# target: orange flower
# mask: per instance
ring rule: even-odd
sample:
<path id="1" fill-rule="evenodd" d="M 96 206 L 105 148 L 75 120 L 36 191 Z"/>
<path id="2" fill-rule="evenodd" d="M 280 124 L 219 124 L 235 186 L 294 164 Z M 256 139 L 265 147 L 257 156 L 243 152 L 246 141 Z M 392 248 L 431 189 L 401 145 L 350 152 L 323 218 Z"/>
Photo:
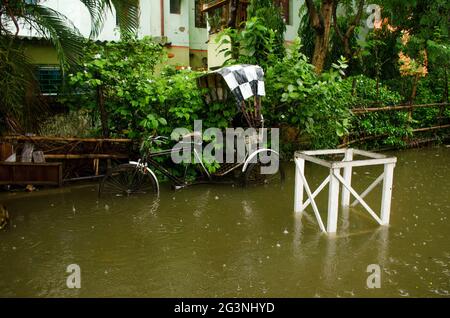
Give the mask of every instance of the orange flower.
<path id="1" fill-rule="evenodd" d="M 397 28 L 390 25 L 389 22 L 388 18 L 383 18 L 385 19 L 379 20 L 374 22 L 374 29 L 378 29 L 376 30 L 382 29 L 383 26 L 386 26 L 389 31 L 393 32 L 397 30 Z"/>
<path id="2" fill-rule="evenodd" d="M 422 57 L 422 63 L 413 59 L 401 51 L 399 53 L 399 61 L 400 67 L 399 69 L 402 76 L 416 76 L 425 77 L 428 73 L 428 59 L 426 50 L 424 50 L 419 53 Z M 402 38 L 402 42 L 404 46 L 409 42 L 410 36 L 409 31 L 403 31 Z"/>

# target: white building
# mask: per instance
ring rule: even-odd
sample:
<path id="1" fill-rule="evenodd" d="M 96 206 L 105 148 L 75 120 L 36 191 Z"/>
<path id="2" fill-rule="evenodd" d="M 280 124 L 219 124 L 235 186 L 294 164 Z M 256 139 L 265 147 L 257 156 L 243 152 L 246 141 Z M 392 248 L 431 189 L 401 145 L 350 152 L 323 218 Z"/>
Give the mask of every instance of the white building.
<path id="1" fill-rule="evenodd" d="M 148 36 L 163 38 L 169 43 L 168 50 L 172 57 L 168 62 L 182 66 L 190 66 L 195 69 L 221 65 L 224 59 L 217 55 L 215 42 L 210 37 L 206 15 L 201 10 L 206 0 L 140 0 L 140 26 L 138 32 L 139 37 Z M 52 46 L 44 41 L 37 40 L 38 33 L 29 27 L 23 26 L 20 35 L 28 39 L 25 43 L 27 53 L 35 64 L 40 65 L 43 72 L 42 80 L 50 77 L 57 73 L 58 61 L 56 53 Z M 88 37 L 91 29 L 90 15 L 85 6 L 78 0 L 27 0 L 33 2 L 37 1 L 41 4 L 50 7 L 66 16 L 83 35 Z M 285 0 L 277 0 L 279 4 L 284 6 L 287 29 L 285 35 L 286 42 L 290 42 L 296 37 L 299 24 L 298 12 L 303 1 Z M 105 21 L 103 28 L 96 40 L 111 41 L 120 40 L 120 35 L 115 12 L 108 12 Z M 228 0 L 215 0 L 225 5 Z"/>

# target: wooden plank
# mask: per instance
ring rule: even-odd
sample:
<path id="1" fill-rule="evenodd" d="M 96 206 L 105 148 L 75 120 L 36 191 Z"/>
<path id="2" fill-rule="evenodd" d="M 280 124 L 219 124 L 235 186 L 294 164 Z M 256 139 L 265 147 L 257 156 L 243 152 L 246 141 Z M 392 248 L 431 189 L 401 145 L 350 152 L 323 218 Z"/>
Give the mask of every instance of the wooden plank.
<path id="1" fill-rule="evenodd" d="M 393 177 L 394 170 L 395 164 L 386 164 L 384 167 L 384 177 L 382 197 L 381 210 L 381 215 L 382 225 L 388 225 L 390 220 L 390 213 L 392 193 Z"/>
<path id="2" fill-rule="evenodd" d="M 56 186 L 60 187 L 61 186 L 59 182 L 53 181 L 38 181 L 34 180 L 18 181 L 4 181 L 0 180 L 0 185 L 20 185 L 25 186 L 30 184 L 34 185 L 51 186 Z"/>
<path id="3" fill-rule="evenodd" d="M 321 159 L 311 156 L 305 154 L 300 152 L 296 152 L 295 157 L 297 158 L 301 158 L 307 161 L 309 161 L 320 165 L 329 168 L 331 168 L 331 163 L 326 161 L 326 160 Z"/>
<path id="4" fill-rule="evenodd" d="M 303 151 L 298 152 L 301 153 L 312 156 L 322 155 L 341 154 L 345 154 L 346 150 L 347 149 L 324 149 L 326 150 L 321 150 Z"/>
<path id="5" fill-rule="evenodd" d="M 305 160 L 297 158 L 295 158 L 295 183 L 294 204 L 294 211 L 297 212 L 301 212 L 305 209 L 303 208 L 302 207 L 303 203 L 304 185 L 303 181 L 300 175 L 300 174 L 304 174 L 304 172 Z"/>
<path id="6" fill-rule="evenodd" d="M 0 184 L 5 185 L 26 185 L 30 184 L 37 185 L 51 185 L 62 186 L 62 163 L 8 163 L 2 162 L 0 165 Z"/>
<path id="7" fill-rule="evenodd" d="M 114 154 L 116 155 L 108 154 L 46 154 L 44 155 L 46 159 L 127 159 L 129 155 L 121 154 Z"/>
<path id="8" fill-rule="evenodd" d="M 423 128 L 414 129 L 413 132 L 422 132 L 436 130 L 450 128 L 450 124 L 446 124 L 448 125 L 443 125 L 435 126 L 431 127 Z"/>
<path id="9" fill-rule="evenodd" d="M 105 139 L 97 138 L 83 138 L 61 137 L 38 136 L 37 136 L 9 135 L 11 136 L 6 136 L 0 137 L 0 140 L 11 140 L 34 141 L 58 141 L 69 142 L 73 141 L 86 142 L 91 142 L 95 143 L 99 142 L 112 143 L 130 143 L 133 141 L 130 139 L 115 139 L 109 138 Z"/>
<path id="10" fill-rule="evenodd" d="M 342 184 L 345 188 L 350 191 L 352 195 L 356 198 L 376 221 L 381 225 L 382 225 L 382 221 L 370 207 L 358 194 L 349 184 L 347 184 L 345 180 L 338 174 L 334 173 L 334 175 Z"/>
<path id="11" fill-rule="evenodd" d="M 44 153 L 41 151 L 34 151 L 33 154 L 33 162 L 36 163 L 44 163 L 45 161 Z"/>
<path id="12" fill-rule="evenodd" d="M 450 106 L 450 104 L 448 103 L 432 103 L 428 104 L 406 105 L 393 106 L 379 107 L 366 108 L 362 108 L 352 109 L 353 114 L 358 115 L 374 112 L 387 111 L 394 111 L 401 110 L 408 111 L 415 108 L 424 108 L 437 107 Z"/>
<path id="13" fill-rule="evenodd" d="M 312 192 L 312 198 L 315 198 L 329 182 L 330 178 L 330 176 L 327 176 L 325 179 L 314 192 L 313 194 Z M 301 209 L 301 210 L 305 210 L 311 202 L 309 198 L 303 205 Z"/>
<path id="14" fill-rule="evenodd" d="M 333 169 L 334 168 L 357 167 L 363 166 L 367 166 L 380 165 L 388 163 L 396 163 L 397 159 L 393 157 L 392 158 L 376 159 L 360 160 L 356 160 L 349 162 L 334 162 L 331 164 Z"/>
<path id="15" fill-rule="evenodd" d="M 63 177 L 62 164 L 60 164 L 58 168 L 59 175 L 58 182 L 58 186 L 61 187 L 62 187 L 63 183 Z"/>
<path id="16" fill-rule="evenodd" d="M 363 198 L 369 194 L 384 178 L 384 173 L 383 173 L 367 188 L 366 189 L 360 196 L 362 198 Z M 355 200 L 351 205 L 351 207 L 354 207 L 359 203 L 358 200 Z"/>
<path id="17" fill-rule="evenodd" d="M 370 158 L 377 159 L 381 159 L 388 158 L 387 156 L 379 153 L 370 152 L 362 150 L 356 149 L 353 150 L 354 154 L 361 155 Z"/>
<path id="18" fill-rule="evenodd" d="M 297 151 L 295 154 L 295 158 L 301 158 L 305 160 L 327 167 L 332 168 L 339 168 L 354 167 L 368 165 L 376 165 L 388 163 L 394 163 L 398 160 L 394 157 L 388 157 L 382 154 L 374 153 L 360 150 L 350 149 L 354 152 L 352 153 L 362 155 L 373 159 L 358 160 L 346 161 L 329 161 L 314 157 L 317 155 L 340 154 L 345 154 L 349 149 L 332 149 L 330 150 L 304 151 Z"/>
<path id="19" fill-rule="evenodd" d="M 353 144 L 377 139 L 385 137 L 386 137 L 390 134 L 380 134 L 382 135 L 368 136 L 358 139 L 344 143 L 338 146 L 338 148 L 342 148 L 347 147 Z M 446 124 L 448 125 L 443 125 L 435 126 L 431 127 L 419 128 L 412 130 L 413 133 L 419 132 L 423 132 L 437 130 L 450 128 L 450 124 Z"/>
<path id="20" fill-rule="evenodd" d="M 30 143 L 25 143 L 25 144 L 21 154 L 21 162 L 29 163 L 32 162 L 32 154 L 34 149 L 34 145 Z"/>
<path id="21" fill-rule="evenodd" d="M 16 162 L 17 158 L 16 157 L 16 153 L 11 154 L 7 159 L 6 157 L 5 162 Z"/>
<path id="22" fill-rule="evenodd" d="M 341 204 L 346 207 L 349 206 L 350 202 L 350 192 L 344 187 L 342 190 Z M 347 183 L 351 185 L 352 175 L 352 168 L 351 166 L 349 167 L 344 167 L 343 175 L 344 179 Z M 347 149 L 344 159 L 345 162 L 352 161 L 353 157 L 354 149 Z"/>
<path id="23" fill-rule="evenodd" d="M 201 12 L 202 11 L 203 13 L 209 11 L 214 10 L 227 4 L 228 4 L 229 0 L 217 0 L 207 3 L 203 4 Z"/>
<path id="24" fill-rule="evenodd" d="M 337 224 L 339 205 L 339 181 L 337 178 L 338 175 L 340 175 L 340 169 L 330 169 L 329 182 L 328 210 L 327 223 L 327 233 L 336 233 L 337 229 Z"/>
<path id="25" fill-rule="evenodd" d="M 12 155 L 13 155 L 14 151 L 13 147 L 10 143 L 2 142 L 4 143 L 0 143 L 0 161 L 6 160 L 8 158 Z"/>
<path id="26" fill-rule="evenodd" d="M 62 163 L 56 162 L 35 163 L 33 163 L 15 162 L 0 162 L 0 166 L 37 166 L 35 167 L 44 166 L 57 166 L 62 165 Z"/>
<path id="27" fill-rule="evenodd" d="M 311 202 L 311 204 L 320 228 L 323 231 L 321 232 L 326 232 L 326 230 L 322 220 L 317 206 L 313 197 L 308 183 L 304 174 L 300 173 L 300 176 L 304 185 L 305 189 L 306 192 Z"/>

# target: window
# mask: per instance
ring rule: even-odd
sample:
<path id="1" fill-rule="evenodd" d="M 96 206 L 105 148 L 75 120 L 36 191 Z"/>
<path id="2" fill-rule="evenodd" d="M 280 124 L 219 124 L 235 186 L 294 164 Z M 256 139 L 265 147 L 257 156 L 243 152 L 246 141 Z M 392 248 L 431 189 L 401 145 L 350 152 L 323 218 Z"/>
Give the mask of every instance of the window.
<path id="1" fill-rule="evenodd" d="M 195 27 L 198 28 L 206 28 L 206 21 L 205 12 L 204 14 L 201 10 L 205 1 L 206 0 L 195 0 Z"/>
<path id="2" fill-rule="evenodd" d="M 59 66 L 39 66 L 37 70 L 37 78 L 40 86 L 41 94 L 54 94 L 58 92 L 62 82 L 61 70 Z"/>
<path id="3" fill-rule="evenodd" d="M 170 13 L 173 14 L 181 14 L 181 0 L 170 0 Z"/>

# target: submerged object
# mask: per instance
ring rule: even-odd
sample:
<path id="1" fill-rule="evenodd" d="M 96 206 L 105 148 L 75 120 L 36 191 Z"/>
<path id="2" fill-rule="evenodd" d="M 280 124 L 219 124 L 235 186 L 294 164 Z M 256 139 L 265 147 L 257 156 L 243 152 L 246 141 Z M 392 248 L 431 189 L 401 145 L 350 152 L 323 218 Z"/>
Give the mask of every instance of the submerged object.
<path id="1" fill-rule="evenodd" d="M 37 189 L 31 184 L 28 184 L 25 189 L 26 192 L 33 192 Z"/>
<path id="2" fill-rule="evenodd" d="M 9 214 L 5 206 L 1 204 L 0 205 L 0 230 L 4 229 L 7 225 L 9 221 Z"/>

